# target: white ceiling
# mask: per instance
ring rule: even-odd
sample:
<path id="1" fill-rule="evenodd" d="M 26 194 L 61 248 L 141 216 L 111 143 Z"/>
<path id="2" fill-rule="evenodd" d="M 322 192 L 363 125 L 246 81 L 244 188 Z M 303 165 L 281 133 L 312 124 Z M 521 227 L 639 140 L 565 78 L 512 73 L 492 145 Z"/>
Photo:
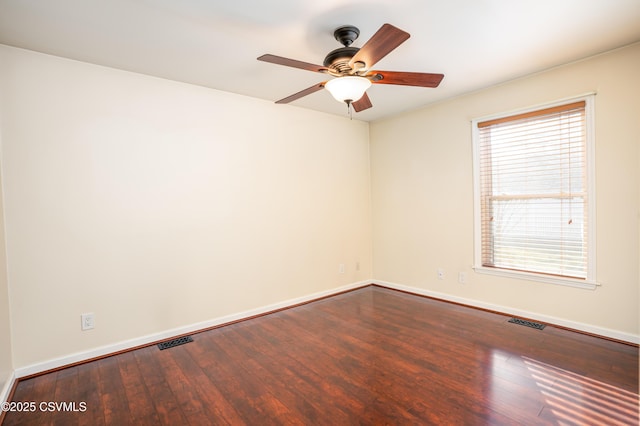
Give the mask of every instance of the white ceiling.
<path id="1" fill-rule="evenodd" d="M 366 1 L 326 0 L 317 1 L 281 0 L 0 0 L 0 43 L 102 65 L 189 83 L 273 101 L 280 99 L 324 80 L 325 75 L 257 61 L 258 56 L 268 53 L 321 65 L 325 54 L 341 45 L 332 37 L 334 28 L 346 24 L 358 26 L 362 34 L 353 45 L 359 47 L 384 23 L 388 22 L 410 33 L 412 37 L 373 67 L 382 70 L 445 73 L 445 79 L 437 89 L 383 85 L 374 85 L 368 92 L 374 107 L 354 115 L 354 119 L 374 120 L 596 54 L 640 40 L 640 0 L 370 0 Z M 302 107 L 346 116 L 346 106 L 337 102 L 324 90 L 279 108 Z"/>

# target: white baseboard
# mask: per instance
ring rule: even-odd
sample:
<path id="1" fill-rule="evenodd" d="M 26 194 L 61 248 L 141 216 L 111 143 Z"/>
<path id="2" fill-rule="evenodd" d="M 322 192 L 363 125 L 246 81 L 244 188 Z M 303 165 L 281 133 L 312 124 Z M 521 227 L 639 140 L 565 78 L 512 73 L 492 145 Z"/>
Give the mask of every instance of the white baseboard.
<path id="1" fill-rule="evenodd" d="M 16 379 L 44 372 L 50 370 L 96 358 L 178 336 L 260 315 L 330 296 L 347 291 L 370 285 L 373 281 L 367 280 L 350 284 L 329 290 L 323 291 L 250 310 L 217 318 L 140 337 L 68 355 L 58 358 L 34 364 L 16 369 L 14 374 Z"/>
<path id="2" fill-rule="evenodd" d="M 3 387 L 0 391 L 0 405 L 8 401 L 9 395 L 16 379 L 15 373 L 14 372 L 10 372 L 8 377 Z"/>
<path id="3" fill-rule="evenodd" d="M 537 313 L 513 308 L 455 296 L 447 294 L 385 281 L 375 280 L 371 283 L 390 288 L 408 292 L 443 300 L 470 306 L 534 320 L 549 324 L 567 328 L 634 344 L 640 344 L 640 336 L 615 330 L 582 323 Z"/>
<path id="4" fill-rule="evenodd" d="M 297 305 L 373 284 L 443 300 L 520 317 L 531 319 L 592 334 L 640 345 L 640 336 L 554 317 L 537 313 L 460 297 L 390 282 L 377 280 L 365 280 L 325 291 L 319 292 L 250 310 L 172 329 L 68 355 L 58 358 L 26 366 L 16 369 L 3 388 L 0 398 L 6 398 L 15 380 L 20 378 L 96 358 L 178 336 L 233 322 Z"/>

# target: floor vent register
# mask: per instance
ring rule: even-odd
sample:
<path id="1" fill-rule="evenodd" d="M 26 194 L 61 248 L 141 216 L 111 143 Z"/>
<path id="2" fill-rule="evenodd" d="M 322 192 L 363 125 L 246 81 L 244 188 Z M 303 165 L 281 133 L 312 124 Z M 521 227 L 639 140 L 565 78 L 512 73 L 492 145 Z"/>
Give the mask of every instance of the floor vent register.
<path id="1" fill-rule="evenodd" d="M 545 328 L 545 324 L 529 321 L 517 318 L 512 318 L 507 322 L 534 328 L 540 330 L 541 330 Z"/>
<path id="2" fill-rule="evenodd" d="M 188 343 L 193 342 L 193 338 L 190 336 L 184 336 L 178 338 L 163 342 L 162 342 L 157 345 L 160 350 L 162 350 L 170 348 Z"/>

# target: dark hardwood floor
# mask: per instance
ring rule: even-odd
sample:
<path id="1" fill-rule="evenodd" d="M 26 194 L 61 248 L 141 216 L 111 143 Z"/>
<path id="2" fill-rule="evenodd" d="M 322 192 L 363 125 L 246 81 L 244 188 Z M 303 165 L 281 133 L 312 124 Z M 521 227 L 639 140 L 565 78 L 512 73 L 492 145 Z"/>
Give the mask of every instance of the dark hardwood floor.
<path id="1" fill-rule="evenodd" d="M 155 345 L 20 381 L 11 400 L 36 403 L 36 412 L 7 412 L 3 425 L 174 425 L 239 424 L 259 425 L 280 424 L 320 425 L 389 424 L 523 425 L 550 424 L 638 425 L 638 348 L 549 326 L 544 331 L 508 323 L 509 317 L 372 286 L 257 318 L 192 335 L 194 342 L 161 351 Z M 77 411 L 40 410 L 42 402 L 66 402 Z"/>

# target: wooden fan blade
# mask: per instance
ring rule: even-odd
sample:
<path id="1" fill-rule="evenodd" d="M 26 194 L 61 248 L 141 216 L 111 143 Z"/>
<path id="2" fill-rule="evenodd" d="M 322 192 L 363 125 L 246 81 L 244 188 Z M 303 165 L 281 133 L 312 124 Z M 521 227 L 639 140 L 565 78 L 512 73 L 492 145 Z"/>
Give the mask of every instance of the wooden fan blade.
<path id="1" fill-rule="evenodd" d="M 351 104 L 356 112 L 360 112 L 367 109 L 372 107 L 372 104 L 366 92 L 365 92 L 363 96 L 357 101 Z"/>
<path id="2" fill-rule="evenodd" d="M 313 64 L 301 61 L 291 59 L 269 54 L 265 54 L 257 58 L 258 60 L 275 64 L 287 66 L 310 71 L 317 72 L 326 72 L 327 68 L 323 66 Z"/>
<path id="3" fill-rule="evenodd" d="M 373 76 L 372 81 L 375 84 L 388 84 L 412 86 L 427 87 L 434 88 L 438 86 L 444 77 L 444 74 L 421 73 L 411 72 L 380 71 L 371 71 L 368 75 Z"/>
<path id="4" fill-rule="evenodd" d="M 287 97 L 277 101 L 274 103 L 280 104 L 284 104 L 288 103 L 315 92 L 321 90 L 324 86 L 326 82 L 322 82 Z"/>
<path id="5" fill-rule="evenodd" d="M 360 62 L 364 63 L 366 68 L 372 67 L 377 62 L 409 38 L 410 34 L 389 24 L 384 24 L 363 46 L 350 60 L 349 66 L 353 68 L 356 62 Z"/>

